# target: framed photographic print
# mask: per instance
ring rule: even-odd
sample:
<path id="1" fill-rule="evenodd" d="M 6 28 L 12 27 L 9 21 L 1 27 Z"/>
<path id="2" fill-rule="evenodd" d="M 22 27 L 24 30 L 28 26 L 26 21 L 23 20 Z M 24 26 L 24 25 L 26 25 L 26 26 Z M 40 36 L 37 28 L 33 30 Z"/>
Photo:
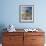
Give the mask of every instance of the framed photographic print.
<path id="1" fill-rule="evenodd" d="M 19 21 L 22 22 L 34 22 L 34 5 L 19 5 Z"/>

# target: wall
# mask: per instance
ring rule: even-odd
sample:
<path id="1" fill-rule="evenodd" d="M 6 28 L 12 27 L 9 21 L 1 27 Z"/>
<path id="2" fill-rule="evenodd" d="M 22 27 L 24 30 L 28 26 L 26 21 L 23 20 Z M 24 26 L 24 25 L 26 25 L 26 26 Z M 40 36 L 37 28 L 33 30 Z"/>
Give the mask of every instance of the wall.
<path id="1" fill-rule="evenodd" d="M 46 28 L 46 21 L 45 23 L 46 17 L 46 12 L 45 14 L 46 10 L 46 5 L 45 7 L 46 1 L 44 0 L 45 1 L 42 0 L 42 3 L 41 0 L 34 0 L 36 1 L 32 0 L 0 0 L 1 7 L 0 5 L 1 8 L 0 11 L 1 12 L 0 17 L 0 26 L 1 24 L 6 26 L 10 24 L 12 24 L 17 28 L 27 28 L 31 27 L 29 28 L 34 27 L 39 27 L 39 25 L 42 27 Z M 30 5 L 34 4 L 34 23 L 20 23 L 19 20 L 19 5 L 22 5 L 20 4 Z"/>

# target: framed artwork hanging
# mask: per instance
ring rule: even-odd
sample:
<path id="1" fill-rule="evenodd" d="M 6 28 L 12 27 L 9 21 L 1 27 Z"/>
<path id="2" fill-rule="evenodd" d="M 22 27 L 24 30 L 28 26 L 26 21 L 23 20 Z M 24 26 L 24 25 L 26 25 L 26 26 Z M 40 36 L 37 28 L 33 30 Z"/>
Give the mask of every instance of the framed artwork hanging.
<path id="1" fill-rule="evenodd" d="M 30 22 L 34 22 L 34 5 L 19 5 L 19 21 L 22 22 L 26 23 Z"/>

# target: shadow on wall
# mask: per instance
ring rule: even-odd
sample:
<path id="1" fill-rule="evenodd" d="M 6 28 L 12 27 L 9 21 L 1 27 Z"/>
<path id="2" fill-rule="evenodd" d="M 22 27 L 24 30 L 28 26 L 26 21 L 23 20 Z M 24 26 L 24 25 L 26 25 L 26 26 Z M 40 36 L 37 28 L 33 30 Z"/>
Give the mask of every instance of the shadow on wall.
<path id="1" fill-rule="evenodd" d="M 6 27 L 5 26 L 4 24 L 0 24 L 0 43 L 2 43 L 2 36 L 4 35 L 1 33 L 6 31 L 2 30 Z"/>

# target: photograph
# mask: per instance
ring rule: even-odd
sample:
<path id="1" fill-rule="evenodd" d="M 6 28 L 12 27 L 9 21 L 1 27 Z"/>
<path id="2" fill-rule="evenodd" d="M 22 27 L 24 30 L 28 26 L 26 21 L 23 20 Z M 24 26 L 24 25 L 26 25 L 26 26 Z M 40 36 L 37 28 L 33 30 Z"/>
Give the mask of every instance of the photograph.
<path id="1" fill-rule="evenodd" d="M 45 3 L 46 5 L 46 0 L 0 0 L 0 46 L 46 46 L 46 6 Z"/>
<path id="2" fill-rule="evenodd" d="M 34 6 L 32 5 L 20 5 L 19 8 L 19 13 L 20 19 L 19 17 L 20 22 L 33 22 L 34 20 L 33 21 L 34 17 Z"/>

